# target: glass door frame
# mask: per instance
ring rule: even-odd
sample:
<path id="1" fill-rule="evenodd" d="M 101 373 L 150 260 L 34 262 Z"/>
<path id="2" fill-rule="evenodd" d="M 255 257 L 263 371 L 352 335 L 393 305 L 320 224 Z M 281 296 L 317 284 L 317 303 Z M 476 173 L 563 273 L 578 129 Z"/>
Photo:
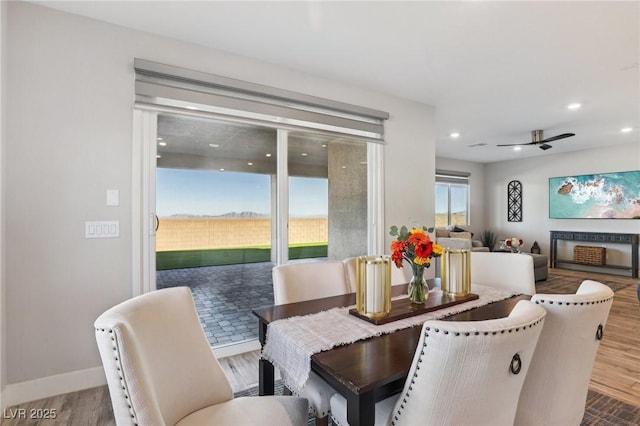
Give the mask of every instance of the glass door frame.
<path id="1" fill-rule="evenodd" d="M 157 116 L 161 109 L 136 107 L 133 111 L 132 176 L 132 297 L 156 290 L 155 234 L 156 228 L 156 188 Z M 385 253 L 384 240 L 384 200 L 383 145 L 366 141 L 367 145 L 367 213 L 368 217 L 367 238 L 368 255 Z M 273 240 L 275 249 L 275 264 L 282 264 L 288 261 L 289 182 L 288 181 L 288 131 L 274 126 L 277 130 L 277 169 L 275 189 L 276 195 L 276 207 L 271 209 L 276 213 L 272 218 Z M 196 116 L 210 115 L 199 112 L 192 115 Z M 181 114 L 186 115 L 191 115 L 188 111 Z M 209 116 L 214 120 L 220 117 Z"/>

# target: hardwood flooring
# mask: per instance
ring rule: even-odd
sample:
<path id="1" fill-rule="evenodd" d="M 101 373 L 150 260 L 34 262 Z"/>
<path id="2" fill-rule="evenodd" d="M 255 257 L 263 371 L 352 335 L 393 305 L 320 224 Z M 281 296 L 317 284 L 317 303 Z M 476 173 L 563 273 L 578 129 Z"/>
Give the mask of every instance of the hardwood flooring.
<path id="1" fill-rule="evenodd" d="M 605 329 L 605 335 L 598 350 L 590 383 L 590 387 L 600 393 L 617 399 L 632 405 L 640 406 L 640 305 L 638 298 L 636 285 L 640 282 L 637 278 L 634 284 L 615 293 L 614 300 Z"/>
<path id="2" fill-rule="evenodd" d="M 582 279 L 590 279 L 603 282 L 610 281 L 622 284 L 631 284 L 627 287 L 615 292 L 613 304 L 606 324 L 604 337 L 598 349 L 590 383 L 590 388 L 605 395 L 635 406 L 640 408 L 640 305 L 637 293 L 637 286 L 640 282 L 640 278 L 630 278 L 613 275 L 598 274 L 560 269 L 551 269 L 553 274 Z"/>
<path id="3" fill-rule="evenodd" d="M 558 269 L 551 269 L 551 274 L 582 279 L 592 279 L 598 281 L 609 281 L 632 285 L 615 293 L 614 301 L 605 330 L 605 337 L 600 346 L 596 359 L 591 380 L 590 387 L 595 391 L 640 408 L 640 305 L 637 298 L 636 287 L 640 280 L 617 276 Z M 88 425 L 110 426 L 115 424 L 113 417 L 107 386 L 99 387 L 57 396 L 27 403 L 6 409 L 3 415 L 2 426 L 71 425 Z M 258 385 L 258 368 L 259 350 L 219 360 L 230 381 L 232 388 L 236 392 Z M 44 410 L 56 410 L 56 419 L 29 419 L 30 410 Z M 27 418 L 6 418 L 24 408 Z"/>

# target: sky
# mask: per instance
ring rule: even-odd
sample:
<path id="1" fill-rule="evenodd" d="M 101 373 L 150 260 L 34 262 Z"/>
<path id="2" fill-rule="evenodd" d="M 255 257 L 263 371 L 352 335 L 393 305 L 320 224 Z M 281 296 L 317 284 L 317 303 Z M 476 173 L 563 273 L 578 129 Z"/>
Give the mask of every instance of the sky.
<path id="1" fill-rule="evenodd" d="M 467 196 L 466 189 L 462 186 L 456 187 L 455 184 L 452 188 L 452 200 L 451 207 L 452 213 L 467 211 Z M 447 213 L 448 209 L 448 188 L 447 184 L 436 184 L 435 187 L 436 201 L 435 205 L 437 214 Z"/>
<path id="2" fill-rule="evenodd" d="M 158 217 L 167 217 L 180 214 L 214 216 L 232 212 L 251 212 L 269 215 L 271 210 L 270 197 L 270 176 L 261 174 L 194 170 L 158 168 L 156 178 L 156 208 Z M 290 177 L 289 188 L 290 215 L 294 217 L 317 216 L 328 216 L 328 179 Z"/>

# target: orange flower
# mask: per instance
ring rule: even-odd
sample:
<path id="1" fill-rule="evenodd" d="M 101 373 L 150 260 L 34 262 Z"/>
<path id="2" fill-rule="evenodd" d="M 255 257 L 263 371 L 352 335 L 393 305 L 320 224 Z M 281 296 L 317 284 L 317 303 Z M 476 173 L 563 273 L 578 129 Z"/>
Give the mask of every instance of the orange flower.
<path id="1" fill-rule="evenodd" d="M 402 263 L 404 250 L 407 244 L 405 241 L 393 241 L 391 245 L 392 254 L 391 258 L 394 263 L 398 268 L 402 267 Z"/>
<path id="2" fill-rule="evenodd" d="M 392 226 L 390 234 L 398 238 L 391 243 L 392 259 L 397 267 L 402 267 L 403 260 L 407 260 L 409 263 L 429 267 L 431 258 L 442 254 L 442 248 L 431 240 L 425 231 L 431 232 L 433 229 L 421 228 L 414 228 L 409 231 L 404 225 L 400 228 Z"/>

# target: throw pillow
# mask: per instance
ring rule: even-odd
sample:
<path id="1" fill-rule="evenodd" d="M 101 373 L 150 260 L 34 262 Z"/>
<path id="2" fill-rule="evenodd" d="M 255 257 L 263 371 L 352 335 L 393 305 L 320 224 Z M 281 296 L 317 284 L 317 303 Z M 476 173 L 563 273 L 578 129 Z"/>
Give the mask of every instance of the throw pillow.
<path id="1" fill-rule="evenodd" d="M 452 231 L 457 232 L 470 232 L 472 237 L 473 237 L 473 233 L 464 229 L 459 227 L 456 224 L 452 230 Z"/>
<path id="2" fill-rule="evenodd" d="M 436 238 L 448 238 L 450 233 L 450 231 L 445 229 L 437 229 L 436 228 L 435 233 Z"/>

